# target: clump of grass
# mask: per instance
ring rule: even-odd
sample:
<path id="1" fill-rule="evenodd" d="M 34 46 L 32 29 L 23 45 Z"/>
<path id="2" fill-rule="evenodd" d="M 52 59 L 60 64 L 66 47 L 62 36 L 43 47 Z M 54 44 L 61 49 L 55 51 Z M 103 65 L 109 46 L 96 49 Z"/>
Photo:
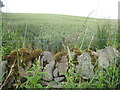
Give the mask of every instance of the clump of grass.
<path id="1" fill-rule="evenodd" d="M 107 44 L 109 37 L 109 31 L 108 33 L 109 28 L 105 25 L 104 24 L 101 28 L 98 24 L 97 32 L 97 36 L 96 34 L 97 40 L 97 44 L 96 42 L 97 48 L 98 49 L 102 49 L 106 47 L 107 45 Z"/>
<path id="2" fill-rule="evenodd" d="M 99 69 L 94 78 L 93 81 L 89 86 L 89 87 L 100 88 L 119 88 L 118 84 L 119 86 L 120 84 L 120 75 L 119 77 L 120 73 L 119 68 L 113 65 L 110 65 L 110 67 L 105 69 Z"/>
<path id="3" fill-rule="evenodd" d="M 7 54 L 11 52 L 9 51 L 12 51 L 14 49 L 21 48 L 22 46 L 21 41 L 22 43 L 21 39 L 23 39 L 19 37 L 19 32 L 14 30 L 15 31 L 10 32 L 4 31 L 2 41 L 2 47 L 3 53 L 2 51 L 3 55 L 7 55 Z"/>
<path id="4" fill-rule="evenodd" d="M 110 45 L 113 46 L 117 45 L 117 41 L 116 36 L 118 35 L 114 34 L 118 32 L 113 32 L 112 29 L 112 25 L 108 23 L 109 24 L 106 23 L 102 25 L 101 26 L 97 24 L 97 31 L 95 39 L 96 37 L 96 44 L 95 44 L 97 49 L 101 49 L 105 48 L 105 47 Z"/>

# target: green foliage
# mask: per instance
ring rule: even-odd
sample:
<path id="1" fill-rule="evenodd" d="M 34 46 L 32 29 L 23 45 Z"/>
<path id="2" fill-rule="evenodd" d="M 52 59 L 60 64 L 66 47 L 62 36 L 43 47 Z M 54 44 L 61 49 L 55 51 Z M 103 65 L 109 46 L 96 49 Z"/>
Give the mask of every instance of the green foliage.
<path id="1" fill-rule="evenodd" d="M 98 26 L 96 36 L 96 48 L 98 49 L 102 49 L 106 47 L 107 46 L 117 46 L 117 42 L 118 44 L 116 36 L 118 35 L 116 35 L 117 31 L 114 29 L 116 32 L 113 32 L 112 29 L 113 29 L 111 24 L 107 23 L 109 24 L 106 23 L 102 25 L 96 25 Z"/>
<path id="2" fill-rule="evenodd" d="M 103 31 L 104 33 L 103 29 L 109 29 L 110 29 L 112 37 L 109 39 L 115 39 L 116 35 L 113 34 L 118 31 L 115 30 L 117 26 L 117 20 L 106 20 L 100 19 L 88 18 L 88 19 L 85 25 L 83 25 L 86 20 L 86 18 L 85 17 L 81 17 L 64 15 L 46 14 L 27 14 L 23 13 L 19 14 L 14 13 L 3 13 L 4 21 L 3 19 L 4 27 L 3 31 L 5 30 L 9 30 L 9 32 L 4 33 L 6 34 L 12 32 L 15 30 L 20 34 L 18 35 L 17 35 L 22 42 L 19 44 L 22 44 L 24 47 L 23 43 L 29 45 L 30 48 L 40 48 L 44 50 L 49 50 L 56 53 L 57 52 L 62 50 L 62 43 L 66 46 L 73 47 L 75 47 L 74 46 L 79 48 L 84 49 L 89 47 L 92 48 L 97 45 L 93 42 L 95 41 L 94 39 L 92 40 L 93 35 L 95 35 L 97 31 L 97 28 L 99 31 L 99 29 Z M 96 24 L 97 23 L 101 25 L 102 24 L 105 26 L 102 28 L 103 27 L 98 28 Z M 99 39 L 106 39 L 106 37 L 99 37 Z M 106 23 L 106 27 L 104 24 L 107 22 L 110 22 L 108 26 Z M 98 49 L 101 44 L 97 43 Z M 113 42 L 108 42 L 110 46 L 110 43 L 113 45 Z M 4 40 L 10 40 L 6 38 L 5 38 Z M 13 36 L 15 34 L 14 32 Z M 103 42 L 103 45 L 105 42 Z M 95 38 L 96 40 L 96 35 Z"/>
<path id="3" fill-rule="evenodd" d="M 72 61 L 72 57 L 71 57 L 69 48 L 67 46 L 68 51 L 68 55 L 69 63 L 68 61 L 69 68 L 68 73 L 65 74 L 66 80 L 66 81 L 61 83 L 62 87 L 65 88 L 86 88 L 86 84 L 89 84 L 86 82 L 87 83 L 82 82 L 82 79 L 80 73 L 81 72 L 77 73 L 75 71 L 75 65 L 73 63 L 75 62 Z"/>
<path id="4" fill-rule="evenodd" d="M 119 88 L 120 82 L 120 68 L 115 66 L 115 64 L 111 64 L 110 67 L 105 69 L 101 68 L 98 69 L 93 80 L 92 79 L 91 83 L 89 83 L 88 87 L 90 87 L 94 88 L 92 87 L 97 88 Z"/>
<path id="5" fill-rule="evenodd" d="M 46 73 L 40 71 L 42 67 L 41 68 L 38 64 L 40 63 L 36 62 L 38 63 L 32 65 L 34 66 L 28 71 L 26 71 L 26 74 L 30 74 L 32 76 L 26 76 L 28 75 L 24 76 L 28 79 L 27 80 L 25 84 L 25 88 L 43 88 L 43 87 L 40 83 L 40 81 L 45 74 L 46 76 Z"/>
<path id="6" fill-rule="evenodd" d="M 22 43 L 21 45 L 22 40 L 20 36 L 19 38 L 19 32 L 17 31 L 8 32 L 10 31 L 5 31 L 4 30 L 3 35 L 2 42 L 3 40 L 2 45 L 3 55 L 9 54 L 10 52 L 11 51 L 15 49 L 20 48 L 22 47 Z"/>

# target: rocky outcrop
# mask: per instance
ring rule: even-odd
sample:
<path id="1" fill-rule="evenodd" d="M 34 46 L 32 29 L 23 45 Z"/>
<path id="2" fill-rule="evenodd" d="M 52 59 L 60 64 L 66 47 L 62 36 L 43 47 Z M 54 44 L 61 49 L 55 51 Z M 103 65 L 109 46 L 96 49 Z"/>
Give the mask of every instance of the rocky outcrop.
<path id="1" fill-rule="evenodd" d="M 104 68 L 108 68 L 110 65 L 111 64 L 115 62 L 115 58 L 119 56 L 119 52 L 114 48 L 110 46 L 108 47 L 107 47 L 104 49 L 99 50 L 97 51 L 98 61 L 98 66 Z"/>

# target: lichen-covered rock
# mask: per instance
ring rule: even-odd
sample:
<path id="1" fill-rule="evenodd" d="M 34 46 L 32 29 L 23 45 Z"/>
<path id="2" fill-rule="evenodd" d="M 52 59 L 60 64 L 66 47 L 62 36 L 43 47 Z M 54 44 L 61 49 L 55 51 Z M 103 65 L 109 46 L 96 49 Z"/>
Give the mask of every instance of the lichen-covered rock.
<path id="1" fill-rule="evenodd" d="M 53 56 L 51 52 L 47 51 L 43 52 L 41 55 L 45 58 L 43 58 L 45 62 L 46 60 L 48 63 L 55 62 L 53 58 Z"/>
<path id="2" fill-rule="evenodd" d="M 66 77 L 57 77 L 53 79 L 55 80 L 54 81 L 60 82 L 66 79 L 64 78 Z"/>
<path id="3" fill-rule="evenodd" d="M 41 84 L 44 86 L 47 86 L 51 88 L 63 88 L 59 83 L 58 85 L 57 81 L 60 81 L 64 79 L 64 77 L 60 78 L 62 77 L 58 78 L 56 78 L 56 83 L 54 79 L 54 81 L 49 81 L 51 82 L 41 80 L 40 83 Z"/>
<path id="4" fill-rule="evenodd" d="M 56 67 L 58 68 L 59 76 L 64 75 L 64 73 L 67 73 L 68 67 L 68 61 L 66 57 L 67 56 L 62 56 L 61 60 L 60 61 L 57 65 Z"/>
<path id="5" fill-rule="evenodd" d="M 44 76 L 43 79 L 44 80 L 48 81 L 52 81 L 53 79 L 53 72 L 54 66 L 53 68 L 54 64 L 55 63 L 50 63 L 47 65 L 46 66 L 43 71 L 44 72 L 48 74 L 49 75 Z"/>
<path id="6" fill-rule="evenodd" d="M 105 49 L 102 49 L 97 52 L 98 54 L 98 66 L 104 68 L 105 68 L 109 67 L 110 63 L 110 59 L 108 55 L 107 54 Z"/>
<path id="7" fill-rule="evenodd" d="M 79 64 L 76 66 L 76 70 L 74 70 L 78 73 L 80 73 L 80 75 L 81 75 L 83 79 L 88 79 L 93 77 L 94 75 L 93 67 L 94 69 L 94 67 L 91 62 L 91 58 L 89 54 L 88 53 L 84 53 L 79 56 L 77 58 Z"/>
<path id="8" fill-rule="evenodd" d="M 82 51 L 85 52 L 89 54 L 91 58 L 92 65 L 95 65 L 97 58 L 96 54 L 95 56 L 96 52 L 93 51 L 88 49 L 86 49 Z"/>
<path id="9" fill-rule="evenodd" d="M 0 64 L 0 87 L 4 79 L 4 75 L 6 71 L 7 67 L 6 68 L 7 62 L 8 61 L 1 61 Z"/>
<path id="10" fill-rule="evenodd" d="M 55 68 L 53 72 L 53 75 L 55 78 L 58 77 L 59 72 L 58 69 L 59 68 Z"/>
<path id="11" fill-rule="evenodd" d="M 50 88 L 63 88 L 63 86 L 62 85 L 57 83 L 58 82 L 53 82 L 49 83 Z"/>
<path id="12" fill-rule="evenodd" d="M 108 68 L 110 65 L 111 64 L 114 62 L 116 57 L 119 56 L 119 52 L 114 48 L 110 46 L 109 46 L 104 49 L 99 50 L 97 51 L 98 61 L 98 66 L 104 68 Z"/>
<path id="13" fill-rule="evenodd" d="M 55 62 L 52 53 L 48 51 L 46 51 L 41 54 L 41 59 L 40 59 L 40 62 L 41 64 L 40 65 L 43 66 L 43 72 L 47 73 L 48 75 L 47 75 L 43 77 L 43 80 L 46 80 L 46 81 L 52 81 L 53 80 L 53 70 L 54 70 Z M 46 63 L 46 64 L 45 63 Z M 45 64 L 45 65 L 44 65 Z"/>
<path id="14" fill-rule="evenodd" d="M 119 51 L 112 47 L 113 46 L 109 46 L 107 47 L 106 48 L 107 54 L 109 54 L 110 58 L 113 59 L 117 56 L 119 56 Z"/>
<path id="15" fill-rule="evenodd" d="M 45 80 L 40 80 L 40 84 L 42 84 L 44 86 L 48 86 L 50 82 L 44 81 Z"/>

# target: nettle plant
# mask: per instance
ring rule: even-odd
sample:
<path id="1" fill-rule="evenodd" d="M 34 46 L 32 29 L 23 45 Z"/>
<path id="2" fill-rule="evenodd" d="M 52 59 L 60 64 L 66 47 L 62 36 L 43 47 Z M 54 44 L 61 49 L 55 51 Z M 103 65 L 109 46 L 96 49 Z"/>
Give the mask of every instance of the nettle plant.
<path id="1" fill-rule="evenodd" d="M 44 67 L 40 67 L 39 64 L 38 60 L 37 59 L 35 64 L 31 64 L 34 66 L 31 68 L 29 68 L 31 69 L 25 72 L 26 74 L 26 76 L 24 76 L 27 80 L 24 84 L 23 86 L 26 88 L 43 88 L 44 86 L 39 82 L 42 80 L 43 76 L 47 75 L 47 73 L 43 72 L 41 72 L 41 69 Z M 28 76 L 29 73 L 30 76 Z"/>

